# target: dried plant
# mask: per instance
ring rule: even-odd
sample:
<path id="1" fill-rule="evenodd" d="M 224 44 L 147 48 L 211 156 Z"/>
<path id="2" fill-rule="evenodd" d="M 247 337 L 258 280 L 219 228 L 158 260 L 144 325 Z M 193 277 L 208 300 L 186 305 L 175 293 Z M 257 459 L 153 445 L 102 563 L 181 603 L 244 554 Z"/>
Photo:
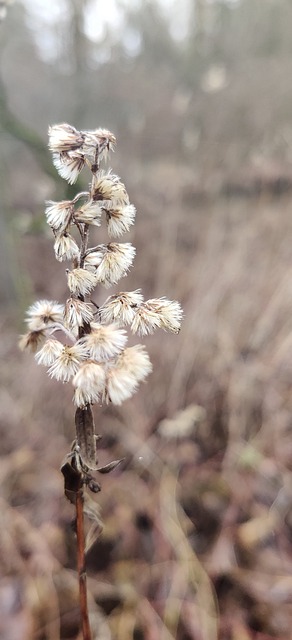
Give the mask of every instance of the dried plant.
<path id="1" fill-rule="evenodd" d="M 103 402 L 119 405 L 133 394 L 153 368 L 143 344 L 127 347 L 127 328 L 140 336 L 150 334 L 159 328 L 179 333 L 182 311 L 179 303 L 165 298 L 144 300 L 140 290 L 116 293 L 108 297 L 99 308 L 92 299 L 93 290 L 99 285 L 108 288 L 126 275 L 133 262 L 135 250 L 131 243 L 111 242 L 89 247 L 90 229 L 105 223 L 110 239 L 120 238 L 134 224 L 136 211 L 120 178 L 109 171 L 100 170 L 100 163 L 115 146 L 115 136 L 107 130 L 79 131 L 66 123 L 49 127 L 49 148 L 52 153 L 54 165 L 61 176 L 71 184 L 75 183 L 82 169 L 87 166 L 93 176 L 88 190 L 77 194 L 73 200 L 46 203 L 46 219 L 53 232 L 55 257 L 60 262 L 71 261 L 72 267 L 66 271 L 70 294 L 65 304 L 46 300 L 37 301 L 27 311 L 28 332 L 20 339 L 20 347 L 34 352 L 37 363 L 46 366 L 50 376 L 64 383 L 72 382 L 74 391 L 76 437 L 62 467 L 65 483 L 65 494 L 76 507 L 76 524 L 81 615 L 84 640 L 91 639 L 87 606 L 83 512 L 92 517 L 93 506 L 87 491 L 99 492 L 100 486 L 93 476 L 93 472 L 107 473 L 116 467 L 120 460 L 114 461 L 103 467 L 97 467 L 96 444 L 100 436 L 96 435 L 91 405 Z M 99 518 L 95 516 L 95 527 L 99 528 Z M 76 228 L 78 240 L 71 233 Z"/>

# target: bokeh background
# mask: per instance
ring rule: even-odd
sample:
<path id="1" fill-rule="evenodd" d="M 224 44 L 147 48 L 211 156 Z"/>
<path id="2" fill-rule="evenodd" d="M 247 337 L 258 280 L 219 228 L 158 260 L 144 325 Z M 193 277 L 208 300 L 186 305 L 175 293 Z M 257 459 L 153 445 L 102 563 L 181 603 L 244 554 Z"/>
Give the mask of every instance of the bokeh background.
<path id="1" fill-rule="evenodd" d="M 47 125 L 66 121 L 78 128 L 106 127 L 116 133 L 118 144 L 110 165 L 125 183 L 137 211 L 137 223 L 126 239 L 138 247 L 134 267 L 117 290 L 142 288 L 146 298 L 164 295 L 181 302 L 185 314 L 181 332 L 177 337 L 161 333 L 145 340 L 155 369 L 147 382 L 123 407 L 95 407 L 101 464 L 122 456 L 125 461 L 111 474 L 102 478 L 102 492 L 94 499 L 100 504 L 104 533 L 91 532 L 88 565 L 93 640 L 287 640 L 292 637 L 292 512 L 291 508 L 292 434 L 292 3 L 286 0 L 30 0 L 10 4 L 0 27 L 0 216 L 1 375 L 0 406 L 1 463 L 0 468 L 0 640 L 80 640 L 72 506 L 65 500 L 60 466 L 74 436 L 72 388 L 50 380 L 30 355 L 18 352 L 18 335 L 24 331 L 24 311 L 36 298 L 67 300 L 64 266 L 54 260 L 52 240 L 44 219 L 44 200 L 66 197 L 66 184 L 56 175 L 47 147 Z M 109 292 L 99 291 L 95 302 L 103 301 Z"/>

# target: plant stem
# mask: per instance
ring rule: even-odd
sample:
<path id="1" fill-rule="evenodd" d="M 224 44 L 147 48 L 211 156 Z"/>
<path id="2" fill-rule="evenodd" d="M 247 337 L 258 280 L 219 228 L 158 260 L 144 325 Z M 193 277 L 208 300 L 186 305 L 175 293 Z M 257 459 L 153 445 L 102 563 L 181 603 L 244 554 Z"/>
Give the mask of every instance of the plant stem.
<path id="1" fill-rule="evenodd" d="M 80 606 L 83 640 L 92 640 L 89 622 L 87 595 L 87 582 L 85 562 L 85 540 L 84 525 L 83 502 L 83 489 L 82 485 L 76 493 L 76 521 L 77 543 L 77 564 L 79 579 L 79 588 Z"/>
<path id="2" fill-rule="evenodd" d="M 83 230 L 83 234 L 80 249 L 80 267 L 83 268 L 84 262 L 84 257 L 85 259 L 88 244 L 89 236 L 89 226 L 88 224 L 84 224 Z"/>

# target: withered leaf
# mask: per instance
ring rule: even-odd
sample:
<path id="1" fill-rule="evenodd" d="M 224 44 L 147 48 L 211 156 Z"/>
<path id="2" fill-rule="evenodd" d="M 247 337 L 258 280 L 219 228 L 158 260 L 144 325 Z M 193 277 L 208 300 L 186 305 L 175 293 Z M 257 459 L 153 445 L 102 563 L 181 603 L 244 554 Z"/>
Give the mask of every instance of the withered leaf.
<path id="1" fill-rule="evenodd" d="M 79 471 L 75 468 L 72 465 L 66 457 L 61 466 L 61 471 L 64 477 L 64 492 L 67 498 L 72 504 L 76 504 L 76 494 L 80 489 L 82 485 L 82 477 Z"/>
<path id="2" fill-rule="evenodd" d="M 79 454 L 82 464 L 92 470 L 96 470 L 96 438 L 94 433 L 95 429 L 92 411 L 90 405 L 87 405 L 84 409 L 77 408 L 75 416 L 76 435 L 76 439 L 79 450 Z"/>
<path id="3" fill-rule="evenodd" d="M 98 468 L 97 471 L 102 474 L 106 474 L 109 473 L 117 467 L 124 459 L 123 457 L 122 459 L 116 460 L 111 462 L 104 466 Z"/>

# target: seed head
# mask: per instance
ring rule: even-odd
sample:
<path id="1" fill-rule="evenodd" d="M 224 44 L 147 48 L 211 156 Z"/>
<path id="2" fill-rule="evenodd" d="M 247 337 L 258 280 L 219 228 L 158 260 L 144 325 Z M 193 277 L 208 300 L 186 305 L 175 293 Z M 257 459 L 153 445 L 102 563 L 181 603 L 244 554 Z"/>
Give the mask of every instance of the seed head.
<path id="1" fill-rule="evenodd" d="M 57 260 L 61 262 L 67 260 L 71 260 L 76 258 L 80 259 L 80 251 L 78 246 L 74 239 L 71 235 L 67 233 L 62 233 L 64 234 L 57 235 L 54 245 L 55 256 Z"/>
<path id="2" fill-rule="evenodd" d="M 70 223 L 70 221 L 74 212 L 74 204 L 70 201 L 63 201 L 59 202 L 49 201 L 46 204 L 45 214 L 47 219 L 48 224 L 55 230 L 59 232 L 65 231 Z"/>
<path id="3" fill-rule="evenodd" d="M 71 346 L 64 345 L 62 350 L 59 356 L 55 359 L 53 363 L 49 369 L 49 375 L 54 378 L 60 381 L 65 382 L 69 381 L 72 376 L 76 373 L 80 366 L 81 362 L 87 358 L 87 352 L 84 346 L 77 342 L 75 345 Z"/>
<path id="4" fill-rule="evenodd" d="M 94 201 L 90 200 L 83 205 L 75 212 L 74 217 L 75 222 L 83 223 L 98 226 L 100 226 L 101 222 L 102 210 L 100 204 Z"/>
<path id="5" fill-rule="evenodd" d="M 81 326 L 86 323 L 91 323 L 93 320 L 93 316 L 92 305 L 89 304 L 82 301 L 77 298 L 72 298 L 72 297 L 67 300 L 65 305 L 64 320 L 69 328 L 73 328 Z"/>
<path id="6" fill-rule="evenodd" d="M 105 173 L 101 171 L 93 177 L 92 190 L 93 196 L 93 200 L 98 201 L 110 201 L 113 206 L 117 205 L 129 205 L 129 197 L 125 188 L 124 184 L 121 182 L 119 177 L 111 173 L 112 172 Z"/>
<path id="7" fill-rule="evenodd" d="M 64 306 L 54 301 L 41 300 L 32 304 L 27 311 L 27 317 L 26 321 L 28 325 L 28 328 L 32 331 L 38 331 L 43 330 L 55 323 L 63 323 Z"/>
<path id="8" fill-rule="evenodd" d="M 135 207 L 133 205 L 129 204 L 130 205 L 118 206 L 111 208 L 106 207 L 106 217 L 108 233 L 110 237 L 119 237 L 130 230 L 131 225 L 133 225 L 135 221 L 136 211 Z"/>
<path id="9" fill-rule="evenodd" d="M 123 292 L 110 296 L 99 310 L 99 314 L 102 322 L 106 324 L 113 322 L 121 326 L 131 325 L 135 317 L 136 311 L 143 302 L 143 296 L 140 289 L 130 292 Z"/>
<path id="10" fill-rule="evenodd" d="M 92 331 L 81 340 L 88 351 L 90 358 L 99 362 L 107 360 L 117 356 L 125 346 L 127 341 L 127 336 L 125 331 L 116 327 L 115 325 L 107 325 L 107 326 L 96 323 L 92 323 L 91 326 Z"/>
<path id="11" fill-rule="evenodd" d="M 165 298 L 160 298 L 158 299 L 152 299 L 145 302 L 138 308 L 132 323 L 131 328 L 133 332 L 141 336 L 153 333 L 156 328 L 163 328 L 164 330 L 168 330 L 174 333 L 178 333 L 180 329 L 182 316 L 182 310 L 178 302 L 168 300 Z"/>
<path id="12" fill-rule="evenodd" d="M 83 156 L 76 152 L 71 151 L 66 153 L 65 151 L 60 153 L 53 153 L 52 159 L 55 167 L 60 175 L 71 184 L 75 183 L 81 171 L 85 165 L 85 160 Z"/>
<path id="13" fill-rule="evenodd" d="M 87 270 L 79 268 L 76 268 L 71 271 L 67 270 L 68 286 L 72 294 L 85 296 L 93 290 L 97 283 L 97 279 L 95 274 Z"/>
<path id="14" fill-rule="evenodd" d="M 108 368 L 106 388 L 104 398 L 108 402 L 110 401 L 114 404 L 119 405 L 125 400 L 133 395 L 137 388 L 139 383 L 146 378 L 151 371 L 152 367 L 149 357 L 145 349 L 142 345 L 134 345 L 136 346 L 125 349 L 114 364 Z"/>
<path id="15" fill-rule="evenodd" d="M 33 353 L 35 353 L 38 348 L 45 338 L 45 332 L 41 330 L 35 330 L 21 336 L 19 342 L 19 347 L 22 351 L 27 350 Z"/>
<path id="16" fill-rule="evenodd" d="M 96 271 L 97 282 L 107 287 L 117 283 L 121 277 L 125 276 L 127 272 L 132 264 L 136 251 L 131 243 L 111 243 L 107 245 L 100 245 L 100 251 L 104 253 Z M 90 260 L 90 254 L 86 257 Z"/>
<path id="17" fill-rule="evenodd" d="M 72 151 L 80 148 L 84 141 L 84 134 L 78 131 L 72 126 L 66 123 L 50 126 L 48 131 L 49 137 L 49 147 L 50 151 L 59 153 Z"/>
<path id="18" fill-rule="evenodd" d="M 88 404 L 92 404 L 99 401 L 102 393 L 104 392 L 105 382 L 105 369 L 97 363 L 89 362 L 82 365 L 74 377 L 73 382 L 73 386 L 75 387 L 74 402 L 77 406 L 82 408 Z"/>
<path id="19" fill-rule="evenodd" d="M 47 339 L 41 350 L 38 351 L 35 356 L 37 363 L 46 366 L 50 366 L 54 363 L 56 359 L 62 352 L 64 347 L 62 343 L 55 339 L 51 338 Z"/>
<path id="20" fill-rule="evenodd" d="M 84 136 L 84 142 L 82 146 L 82 150 L 85 156 L 88 160 L 94 164 L 97 160 L 101 160 L 107 153 L 109 151 L 113 150 L 116 143 L 116 139 L 114 135 L 108 130 L 100 128 L 92 131 L 87 131 L 83 132 Z"/>

